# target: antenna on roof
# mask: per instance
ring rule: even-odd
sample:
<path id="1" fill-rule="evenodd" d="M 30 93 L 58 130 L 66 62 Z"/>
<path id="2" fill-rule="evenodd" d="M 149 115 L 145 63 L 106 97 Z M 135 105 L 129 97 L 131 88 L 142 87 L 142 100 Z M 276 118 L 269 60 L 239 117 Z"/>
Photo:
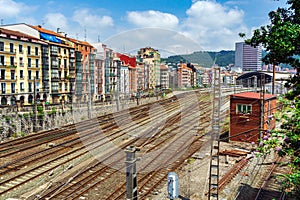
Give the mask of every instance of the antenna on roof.
<path id="1" fill-rule="evenodd" d="M 86 42 L 86 37 L 87 37 L 86 33 L 86 31 L 87 33 L 86 28 L 84 28 L 84 39 Z"/>
<path id="2" fill-rule="evenodd" d="M 4 19 L 1 19 L 1 27 L 3 24 Z"/>
<path id="3" fill-rule="evenodd" d="M 100 35 L 98 35 L 98 41 L 100 44 Z"/>

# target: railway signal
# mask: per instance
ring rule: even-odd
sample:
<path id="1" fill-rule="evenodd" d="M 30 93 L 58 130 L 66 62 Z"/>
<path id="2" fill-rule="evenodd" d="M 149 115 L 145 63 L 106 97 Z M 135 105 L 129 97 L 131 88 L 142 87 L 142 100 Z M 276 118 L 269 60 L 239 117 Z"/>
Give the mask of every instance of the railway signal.
<path id="1" fill-rule="evenodd" d="M 135 152 L 139 150 L 133 146 L 128 146 L 125 151 L 126 153 L 126 163 L 125 161 L 126 167 L 126 200 L 137 200 L 138 191 L 137 188 L 137 180 L 136 161 Z"/>

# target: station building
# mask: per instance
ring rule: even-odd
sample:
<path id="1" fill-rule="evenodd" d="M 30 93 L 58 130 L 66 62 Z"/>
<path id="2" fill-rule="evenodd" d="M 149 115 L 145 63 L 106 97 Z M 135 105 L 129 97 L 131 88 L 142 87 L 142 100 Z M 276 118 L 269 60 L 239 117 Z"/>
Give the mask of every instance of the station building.
<path id="1" fill-rule="evenodd" d="M 230 95 L 230 131 L 229 135 L 230 137 L 230 141 L 255 142 L 257 142 L 259 138 L 263 136 L 266 131 L 275 128 L 275 120 L 273 115 L 276 111 L 276 95 L 266 94 L 263 95 L 259 93 L 253 92 L 244 92 L 242 93 L 234 94 Z M 263 119 L 263 130 L 260 129 L 261 123 Z M 262 110 L 262 104 L 264 105 Z M 263 112 L 263 118 L 261 116 Z"/>

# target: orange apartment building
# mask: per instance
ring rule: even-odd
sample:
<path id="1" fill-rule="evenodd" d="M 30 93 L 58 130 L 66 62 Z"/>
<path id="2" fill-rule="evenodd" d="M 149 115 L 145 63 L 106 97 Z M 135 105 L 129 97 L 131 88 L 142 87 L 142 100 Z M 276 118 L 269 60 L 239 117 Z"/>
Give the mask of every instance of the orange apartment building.
<path id="1" fill-rule="evenodd" d="M 187 87 L 191 87 L 191 83 L 192 75 L 193 72 L 191 68 L 187 67 L 187 64 L 185 63 L 180 63 L 178 66 L 178 87 L 180 88 Z"/>

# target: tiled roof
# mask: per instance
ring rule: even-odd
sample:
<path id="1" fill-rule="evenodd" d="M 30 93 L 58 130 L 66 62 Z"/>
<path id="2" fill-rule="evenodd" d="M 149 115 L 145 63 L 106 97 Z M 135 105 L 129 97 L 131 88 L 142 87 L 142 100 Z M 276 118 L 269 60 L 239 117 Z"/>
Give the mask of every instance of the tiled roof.
<path id="1" fill-rule="evenodd" d="M 244 98 L 253 99 L 260 99 L 260 93 L 252 92 L 243 92 L 241 93 L 229 95 L 232 97 Z M 276 95 L 269 94 L 265 94 L 264 96 L 265 98 L 263 99 L 267 99 L 276 98 Z"/>
<path id="2" fill-rule="evenodd" d="M 40 26 L 38 26 L 28 25 L 31 27 L 37 30 L 37 31 L 49 34 L 56 36 L 62 37 L 62 35 L 60 35 L 60 34 L 50 30 L 45 29 Z"/>
<path id="3" fill-rule="evenodd" d="M 66 38 L 69 40 L 77 44 L 79 44 L 87 46 L 94 47 L 92 45 L 85 41 L 75 40 L 77 39 L 71 38 Z"/>
<path id="4" fill-rule="evenodd" d="M 168 70 L 168 67 L 165 65 L 161 65 L 160 68 L 162 70 Z"/>

